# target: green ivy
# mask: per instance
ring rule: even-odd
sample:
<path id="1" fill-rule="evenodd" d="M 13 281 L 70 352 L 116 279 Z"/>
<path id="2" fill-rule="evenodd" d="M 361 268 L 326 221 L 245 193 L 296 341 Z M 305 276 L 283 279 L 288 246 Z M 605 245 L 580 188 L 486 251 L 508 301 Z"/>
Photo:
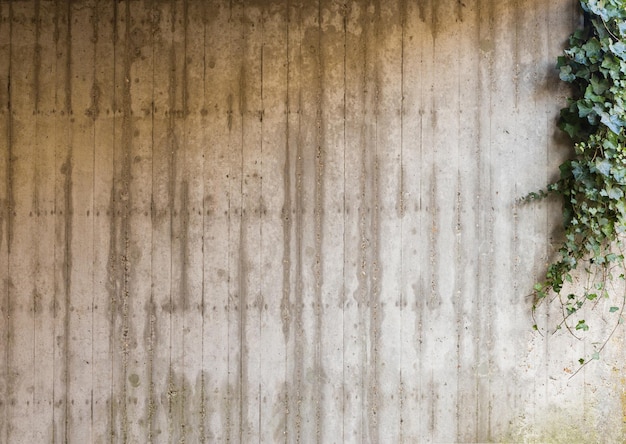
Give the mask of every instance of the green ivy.
<path id="1" fill-rule="evenodd" d="M 608 296 L 609 284 L 618 270 L 623 270 L 624 257 L 620 240 L 626 228 L 626 0 L 581 0 L 585 26 L 571 34 L 568 47 L 557 63 L 561 79 L 572 86 L 573 96 L 561 113 L 559 127 L 569 135 L 574 147 L 572 158 L 560 165 L 560 179 L 543 190 L 529 195 L 525 198 L 531 200 L 555 194 L 563 197 L 564 240 L 560 247 L 557 259 L 548 266 L 545 279 L 534 286 L 535 302 L 533 310 L 549 295 L 556 294 L 563 307 L 564 319 L 559 325 L 565 325 L 571 330 L 587 331 L 589 327 L 583 318 L 568 324 L 568 318 L 577 315 L 583 307 L 603 296 Z M 600 279 L 595 281 L 581 294 L 562 295 L 563 288 L 573 281 L 572 272 L 582 268 L 588 273 L 599 273 Z M 622 314 L 623 308 L 611 307 L 610 311 Z M 617 274 L 624 279 L 623 271 Z"/>

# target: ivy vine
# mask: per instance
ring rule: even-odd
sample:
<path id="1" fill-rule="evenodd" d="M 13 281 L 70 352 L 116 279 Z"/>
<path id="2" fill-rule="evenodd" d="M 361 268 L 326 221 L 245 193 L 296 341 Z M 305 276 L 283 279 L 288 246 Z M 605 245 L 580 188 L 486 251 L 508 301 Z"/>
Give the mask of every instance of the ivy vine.
<path id="1" fill-rule="evenodd" d="M 552 194 L 561 195 L 563 203 L 564 239 L 559 249 L 557 259 L 548 266 L 545 279 L 535 285 L 533 313 L 542 302 L 557 300 L 560 304 L 563 315 L 556 328 L 566 327 L 574 336 L 590 328 L 583 315 L 588 307 L 604 307 L 617 315 L 614 331 L 618 324 L 623 323 L 624 299 L 618 305 L 597 304 L 604 298 L 609 299 L 611 289 L 618 289 L 617 281 L 624 281 L 624 256 L 622 239 L 626 229 L 626 0 L 580 0 L 585 24 L 570 36 L 569 45 L 557 62 L 561 79 L 572 86 L 573 96 L 561 112 L 559 127 L 568 134 L 573 144 L 572 157 L 560 166 L 560 178 L 545 189 L 528 195 L 525 200 L 540 199 Z M 574 285 L 573 271 L 581 269 L 593 277 L 581 285 Z M 597 348 L 592 357 L 596 359 L 609 338 Z M 582 287 L 584 291 L 568 292 L 573 289 Z M 579 362 L 583 365 L 589 362 L 581 358 Z"/>

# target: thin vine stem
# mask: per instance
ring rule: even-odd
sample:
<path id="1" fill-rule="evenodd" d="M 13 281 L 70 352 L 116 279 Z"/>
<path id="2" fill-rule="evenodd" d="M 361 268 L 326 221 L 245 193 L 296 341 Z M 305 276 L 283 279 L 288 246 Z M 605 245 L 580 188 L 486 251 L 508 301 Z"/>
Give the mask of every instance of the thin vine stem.
<path id="1" fill-rule="evenodd" d="M 583 27 L 570 35 L 569 44 L 557 64 L 561 79 L 572 86 L 573 96 L 561 113 L 559 127 L 569 135 L 573 149 L 572 156 L 560 166 L 560 178 L 545 189 L 529 193 L 522 201 L 539 200 L 551 195 L 561 196 L 563 205 L 564 239 L 558 249 L 558 258 L 548 265 L 544 279 L 534 286 L 533 328 L 541 333 L 536 321 L 535 310 L 543 304 L 559 304 L 561 315 L 554 332 L 565 329 L 577 340 L 583 340 L 590 327 L 583 315 L 607 305 L 599 303 L 616 293 L 615 278 L 618 272 L 624 286 L 624 253 L 621 242 L 621 233 L 626 233 L 626 69 L 626 0 L 579 0 L 585 18 Z M 617 307 L 610 306 L 609 313 L 617 313 L 618 319 L 605 341 L 595 350 L 594 359 L 602 352 L 623 320 L 626 297 L 624 292 L 618 314 Z M 575 373 L 592 361 L 580 359 L 581 366 Z M 587 277 L 583 284 L 580 273 L 585 272 Z"/>

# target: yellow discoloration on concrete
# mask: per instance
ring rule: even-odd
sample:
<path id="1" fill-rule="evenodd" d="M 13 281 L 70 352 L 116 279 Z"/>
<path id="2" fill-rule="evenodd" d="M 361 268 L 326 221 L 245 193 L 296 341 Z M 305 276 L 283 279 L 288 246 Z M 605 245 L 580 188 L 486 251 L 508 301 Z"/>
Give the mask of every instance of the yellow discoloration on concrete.
<path id="1" fill-rule="evenodd" d="M 554 69 L 555 58 L 578 19 L 573 0 L 313 0 L 125 0 L 114 2 L 90 0 L 0 0 L 0 399 L 0 442 L 384 442 L 591 442 L 604 439 L 620 442 L 626 421 L 626 379 L 621 354 L 621 329 L 603 357 L 572 378 L 586 345 L 565 335 L 533 335 L 527 295 L 547 260 L 560 211 L 551 201 L 520 208 L 515 199 L 541 185 L 566 153 L 555 136 L 554 123 L 567 92 Z M 538 323 L 549 324 L 555 316 L 540 312 Z"/>

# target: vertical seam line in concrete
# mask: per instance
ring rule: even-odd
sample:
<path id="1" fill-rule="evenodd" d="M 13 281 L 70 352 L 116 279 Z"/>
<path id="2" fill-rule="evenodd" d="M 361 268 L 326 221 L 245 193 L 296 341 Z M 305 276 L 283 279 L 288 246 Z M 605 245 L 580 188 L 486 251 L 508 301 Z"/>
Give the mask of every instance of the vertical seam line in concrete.
<path id="1" fill-rule="evenodd" d="M 314 192 L 314 220 L 315 242 L 315 262 L 314 266 L 315 274 L 315 334 L 316 338 L 315 357 L 316 381 L 317 389 L 315 393 L 316 441 L 320 443 L 322 424 L 321 411 L 323 383 L 322 378 L 322 312 L 323 308 L 322 301 L 322 289 L 323 277 L 322 254 L 323 218 L 322 214 L 323 206 L 323 154 L 322 105 L 323 97 L 322 47 L 321 43 L 322 27 L 321 0 L 318 0 L 317 9 L 317 19 L 318 23 L 317 32 L 317 74 L 316 121 L 316 148 L 317 152 L 315 169 L 316 173 Z"/>
<path id="2" fill-rule="evenodd" d="M 423 42 L 420 42 L 420 58 L 419 99 L 419 130 L 418 153 L 418 213 L 417 217 L 418 229 L 418 233 L 422 234 L 424 228 L 423 193 L 423 176 L 422 172 L 424 153 L 424 90 L 423 69 L 424 49 Z M 416 335 L 418 363 L 418 393 L 423 396 L 422 392 L 424 372 L 422 354 L 422 342 L 425 291 L 424 290 L 423 266 L 424 254 L 423 249 L 419 248 L 417 253 L 419 268 L 419 284 L 418 289 L 415 293 L 416 300 L 417 322 Z M 418 422 L 418 429 L 422 430 L 424 420 L 423 415 L 419 415 Z"/>
<path id="3" fill-rule="evenodd" d="M 151 246 L 150 269 L 150 278 L 149 325 L 148 384 L 148 406 L 146 430 L 148 443 L 152 443 L 153 439 L 155 402 L 154 397 L 154 364 L 155 334 L 155 318 L 156 312 L 154 296 L 154 277 L 155 273 L 154 260 L 154 227 L 156 218 L 154 197 L 155 193 L 154 181 L 155 175 L 155 157 L 154 153 L 155 143 L 154 137 L 155 123 L 155 37 L 156 30 L 155 19 L 156 11 L 154 1 L 150 1 L 150 18 L 149 23 L 151 28 L 150 32 L 152 64 L 151 77 L 151 108 L 150 112 L 151 120 L 150 136 L 151 164 L 151 175 L 150 228 L 150 242 Z"/>
<path id="4" fill-rule="evenodd" d="M 519 147 L 519 117 L 520 73 L 520 41 L 521 35 L 520 28 L 521 18 L 520 20 L 521 9 L 520 0 L 514 0 L 514 10 L 515 30 L 513 39 L 514 41 L 514 75 L 515 95 L 514 100 L 513 147 Z M 519 236 L 518 203 L 517 195 L 518 185 L 518 181 L 516 180 L 513 187 L 513 201 L 511 204 L 511 209 L 513 221 L 513 233 L 511 253 L 512 251 L 512 258 L 513 294 L 511 298 L 511 307 L 515 307 L 519 293 L 519 286 L 520 282 L 519 271 L 520 266 L 519 255 Z M 521 348 L 515 347 L 517 357 L 516 362 L 523 362 Z M 517 393 L 515 401 L 519 402 L 522 395 Z M 525 300 L 522 296 L 521 300 L 525 302 Z M 514 408 L 519 407 L 514 404 Z"/>
<path id="5" fill-rule="evenodd" d="M 303 156 L 302 113 L 303 102 L 302 97 L 302 62 L 303 50 L 302 46 L 303 28 L 302 3 L 297 9 L 298 35 L 298 101 L 296 167 L 296 211 L 295 218 L 296 266 L 295 289 L 295 326 L 294 330 L 295 356 L 294 360 L 296 393 L 295 420 L 295 442 L 300 444 L 302 428 L 302 400 L 304 364 L 303 337 L 303 284 L 302 280 L 303 270 L 302 250 L 303 212 L 303 194 L 302 179 L 304 167 Z"/>
<path id="6" fill-rule="evenodd" d="M 489 272 L 487 280 L 488 284 L 488 294 L 492 294 L 493 286 L 493 254 L 492 254 L 494 242 L 493 235 L 494 213 L 492 197 L 493 174 L 491 168 L 489 168 L 488 176 L 488 188 L 489 204 L 488 209 L 489 215 L 487 227 L 488 226 L 489 260 L 488 267 Z M 491 165 L 492 154 L 493 132 L 493 86 L 494 78 L 493 55 L 489 59 L 489 101 L 488 146 L 487 156 L 489 160 L 488 164 Z M 487 347 L 488 351 L 488 378 L 487 376 L 488 408 L 487 439 L 491 441 L 492 435 L 492 416 L 493 410 L 492 389 L 491 385 L 492 381 L 493 353 L 492 347 Z M 491 36 L 491 41 L 495 43 L 495 28 L 494 24 L 495 16 L 494 5 L 497 0 L 491 0 L 489 3 L 488 15 L 489 21 L 489 32 Z M 486 333 L 488 345 L 491 345 L 493 330 L 492 321 L 492 303 L 487 303 L 487 329 Z"/>
<path id="7" fill-rule="evenodd" d="M 363 70 L 359 94 L 361 98 L 361 108 L 359 142 L 361 170 L 359 176 L 359 206 L 358 215 L 359 237 L 359 260 L 360 272 L 357 277 L 359 289 L 358 314 L 361 351 L 360 387 L 361 391 L 360 407 L 361 419 L 361 435 L 363 440 L 369 429 L 369 418 L 366 383 L 369 366 L 367 359 L 367 348 L 368 338 L 365 332 L 365 310 L 368 291 L 366 279 L 367 275 L 367 247 L 365 215 L 366 199 L 366 189 L 365 178 L 367 170 L 367 152 L 365 147 L 366 135 L 366 101 L 368 48 L 366 35 L 360 40 L 363 59 L 362 66 Z M 362 24 L 361 29 L 362 34 L 367 34 L 366 23 L 367 18 L 359 18 Z"/>
<path id="8" fill-rule="evenodd" d="M 117 147 L 115 135 L 117 123 L 117 98 L 116 94 L 117 86 L 117 74 L 116 70 L 118 58 L 118 16 L 119 10 L 118 2 L 114 2 L 113 7 L 113 29 L 112 36 L 113 58 L 113 79 L 112 130 L 112 181 L 110 202 L 111 224 L 110 254 L 108 260 L 110 264 L 109 273 L 112 273 L 115 266 L 117 246 L 117 230 L 116 201 L 115 197 L 116 189 L 115 179 L 117 174 L 116 171 L 116 158 L 115 154 Z M 109 346 L 111 357 L 110 369 L 111 381 L 109 398 L 110 430 L 109 442 L 112 443 L 115 437 L 116 427 L 116 415 L 114 391 L 115 387 L 114 377 L 115 377 L 115 345 L 115 333 L 112 331 L 110 335 Z M 113 301 L 111 301 L 110 320 L 109 325 L 115 328 L 115 312 L 117 301 L 118 292 L 115 278 L 109 278 L 109 283 L 112 287 L 111 293 L 109 297 L 113 296 Z"/>
<path id="9" fill-rule="evenodd" d="M 183 166 L 181 222 L 181 227 L 182 231 L 181 236 L 181 252 L 182 256 L 181 267 L 182 274 L 181 279 L 181 292 L 182 302 L 181 306 L 182 318 L 182 330 L 181 334 L 182 338 L 181 387 L 181 402 L 182 406 L 181 419 L 181 441 L 185 441 L 187 428 L 186 421 L 186 397 L 186 388 L 185 366 L 186 356 L 185 349 L 187 309 L 188 310 L 189 289 L 187 284 L 188 276 L 188 270 L 189 250 L 188 241 L 189 221 L 190 217 L 188 208 L 189 200 L 188 179 L 185 175 L 187 155 L 187 130 L 189 110 L 188 97 L 188 62 L 187 58 L 188 42 L 188 28 L 189 24 L 188 13 L 188 0 L 183 0 L 183 63 L 182 96 L 183 120 L 182 124 L 183 128 L 182 140 Z"/>
<path id="10" fill-rule="evenodd" d="M 369 408 L 370 422 L 370 439 L 374 442 L 378 442 L 380 437 L 380 389 L 379 385 L 380 365 L 379 345 L 381 325 L 381 316 L 379 312 L 382 311 L 380 296 L 381 291 L 380 234 L 381 215 L 380 208 L 381 203 L 380 198 L 379 129 L 380 97 L 381 82 L 380 75 L 380 48 L 379 44 L 381 4 L 380 0 L 374 2 L 375 19 L 372 28 L 368 34 L 372 60 L 373 94 L 374 129 L 371 183 L 371 200 L 373 207 L 370 216 L 369 232 L 371 239 L 369 271 L 370 307 L 370 351 L 372 360 L 370 364 L 372 375 L 368 382 L 369 386 L 368 395 L 370 402 Z"/>
<path id="11" fill-rule="evenodd" d="M 289 422 L 290 418 L 289 403 L 288 365 L 289 361 L 289 335 L 291 319 L 290 300 L 291 278 L 291 229 L 292 225 L 291 212 L 292 207 L 291 198 L 291 167 L 290 144 L 290 77 L 291 73 L 290 58 L 290 45 L 289 20 L 291 7 L 290 0 L 286 0 L 286 18 L 285 23 L 286 35 L 286 83 L 285 106 L 286 115 L 285 124 L 286 140 L 285 147 L 285 162 L 283 170 L 284 181 L 283 202 L 283 290 L 281 305 L 281 316 L 283 324 L 283 332 L 285 340 L 284 384 L 285 388 L 284 409 L 285 419 L 283 429 L 284 442 L 289 442 Z"/>
<path id="12" fill-rule="evenodd" d="M 204 348 L 205 340 L 205 299 L 206 283 L 205 266 L 206 262 L 205 245 L 206 202 L 206 145 L 206 125 L 201 125 L 203 126 L 202 173 L 202 199 L 201 203 L 202 223 L 201 250 L 202 254 L 201 289 L 201 314 L 202 318 L 201 325 L 201 361 L 200 376 L 201 380 L 200 395 L 200 418 L 201 422 L 200 429 L 200 439 L 201 443 L 206 442 L 206 426 L 205 422 L 206 418 L 205 389 L 205 352 Z M 202 48 L 202 102 L 203 102 L 201 115 L 205 114 L 207 108 L 206 97 L 206 56 L 207 34 L 207 6 L 205 2 L 202 7 L 202 21 L 203 25 Z"/>
<path id="13" fill-rule="evenodd" d="M 263 298 L 263 278 L 262 274 L 263 242 L 264 203 L 263 186 L 263 149 L 264 123 L 264 115 L 265 111 L 264 106 L 264 51 L 265 41 L 264 30 L 265 20 L 264 15 L 265 9 L 261 8 L 261 41 L 260 64 L 260 91 L 261 109 L 260 124 L 261 128 L 260 145 L 260 156 L 259 167 L 261 172 L 259 175 L 260 200 L 259 217 L 259 291 L 258 309 L 259 313 L 259 343 L 263 344 L 262 329 L 263 309 L 264 305 Z M 262 368 L 263 354 L 261 353 L 259 357 L 258 372 L 259 370 L 258 399 L 259 442 L 261 441 L 263 425 L 261 420 L 262 416 Z"/>
<path id="14" fill-rule="evenodd" d="M 345 342 L 346 328 L 345 324 L 346 292 L 346 259 L 347 255 L 346 238 L 346 163 L 347 136 L 346 134 L 347 98 L 347 14 L 347 2 L 344 0 L 342 5 L 343 25 L 343 98 L 342 116 L 343 166 L 342 189 L 343 187 L 342 212 L 343 231 L 342 236 L 342 428 L 342 442 L 345 442 L 345 419 L 346 397 L 346 376 L 345 353 Z"/>
<path id="15" fill-rule="evenodd" d="M 67 131 L 68 153 L 65 166 L 65 181 L 64 185 L 65 195 L 64 209 L 65 213 L 64 236 L 64 275 L 65 303 L 64 338 L 64 370 L 65 400 L 64 409 L 65 413 L 64 428 L 64 435 L 66 442 L 69 438 L 70 412 L 69 408 L 70 400 L 70 355 L 69 350 L 71 285 L 71 272 L 72 266 L 71 243 L 72 229 L 71 222 L 72 216 L 70 212 L 71 208 L 72 154 L 71 133 L 72 97 L 71 89 L 72 67 L 72 16 L 71 1 L 67 0 L 67 4 L 66 66 L 65 87 Z"/>
<path id="16" fill-rule="evenodd" d="M 169 53 L 170 71 L 168 75 L 168 114 L 167 144 L 170 151 L 168 166 L 169 171 L 168 182 L 169 226 L 169 295 L 169 337 L 168 360 L 168 425 L 169 439 L 172 440 L 173 429 L 175 401 L 174 397 L 175 393 L 173 369 L 173 360 L 172 353 L 174 346 L 173 342 L 174 330 L 174 300 L 173 296 L 174 288 L 174 257 L 173 250 L 174 244 L 173 240 L 175 236 L 174 230 L 175 208 L 175 194 L 177 142 L 175 138 L 175 108 L 176 76 L 175 39 L 174 35 L 176 26 L 176 0 L 170 0 L 170 7 L 170 44 Z"/>
<path id="17" fill-rule="evenodd" d="M 488 373 L 489 389 L 489 420 L 488 433 L 487 437 L 491 440 L 492 413 L 493 409 L 492 395 L 492 391 L 493 351 L 489 346 L 489 369 Z M 492 160 L 493 136 L 493 109 L 494 109 L 492 88 L 493 84 L 489 89 L 489 164 Z M 489 16 L 489 27 L 492 34 L 492 40 L 495 45 L 495 25 L 494 27 L 495 15 L 495 0 L 490 1 Z M 493 225 L 494 221 L 494 210 L 493 205 L 490 208 L 489 235 L 489 252 L 493 251 L 494 239 Z M 493 281 L 494 277 L 493 272 L 493 255 L 489 254 L 489 289 L 493 290 Z M 493 200 L 493 173 L 491 167 L 489 169 L 489 196 Z M 488 336 L 489 344 L 493 344 L 492 338 L 493 334 L 493 325 L 489 321 Z M 493 319 L 493 304 L 489 303 L 487 306 L 487 315 L 488 319 Z M 494 78 L 493 61 L 489 65 L 489 76 L 492 83 Z"/>
<path id="18" fill-rule="evenodd" d="M 35 102 L 35 106 L 33 111 L 35 123 L 34 121 L 35 140 L 34 145 L 36 153 L 41 149 L 39 141 L 40 132 L 39 111 L 39 88 L 40 78 L 39 74 L 41 65 L 40 50 L 40 0 L 35 0 L 34 9 L 35 39 L 35 45 L 33 59 L 34 72 L 32 89 Z M 38 285 L 36 281 L 33 284 L 32 306 L 33 314 L 32 324 L 33 330 L 32 353 L 33 363 L 37 363 L 37 358 L 36 347 L 38 339 L 37 330 L 37 303 Z M 37 219 L 37 235 L 40 236 L 39 201 L 39 162 L 35 161 L 34 171 L 35 179 L 35 207 Z M 35 254 L 36 258 L 35 273 L 39 275 L 40 259 L 40 249 L 37 245 Z M 33 388 L 31 396 L 32 405 L 34 410 L 36 405 L 37 391 L 37 384 L 33 382 Z M 36 382 L 38 368 L 37 364 L 32 367 L 32 380 Z M 34 242 L 39 245 L 39 238 Z M 32 429 L 35 430 L 34 424 Z"/>
<path id="19" fill-rule="evenodd" d="M 7 231 L 7 249 L 9 258 L 7 271 L 10 271 L 10 261 L 13 236 L 14 213 L 15 205 L 15 199 L 13 186 L 14 178 L 13 161 L 14 163 L 13 148 L 13 120 L 12 85 L 13 65 L 12 61 L 13 55 L 13 2 L 9 2 L 9 62 L 8 71 L 7 94 L 8 104 L 7 111 L 7 135 L 8 139 L 7 168 L 7 180 L 6 184 L 8 197 L 7 202 L 7 219 L 6 223 Z M 9 272 L 6 276 L 10 276 Z"/>
<path id="20" fill-rule="evenodd" d="M 479 247 L 479 254 L 476 275 L 476 301 L 475 306 L 477 319 L 476 323 L 477 327 L 474 332 L 476 340 L 480 344 L 483 332 L 481 331 L 483 320 L 483 314 L 481 310 L 481 306 L 483 297 L 481 285 L 482 278 L 484 274 L 484 267 L 482 257 L 482 253 Z M 475 440 L 482 440 L 482 425 L 481 421 L 484 413 L 481 412 L 481 396 L 480 392 L 481 384 L 480 379 L 477 375 L 474 382 L 475 410 L 474 418 L 475 424 Z M 482 209 L 482 202 L 483 192 L 482 181 L 479 177 L 477 181 L 476 197 L 477 217 L 475 225 L 475 233 L 477 238 L 482 238 L 482 231 L 484 223 Z M 476 169 L 481 176 L 484 163 L 482 157 L 482 143 L 484 137 L 480 113 L 477 113 L 476 117 L 477 137 Z M 484 96 L 483 61 L 485 57 L 482 53 L 477 64 L 478 90 L 478 107 L 484 108 Z M 478 26 L 477 24 L 476 44 L 480 48 L 484 24 L 483 10 L 487 0 L 477 0 Z M 473 352 L 476 364 L 481 366 L 480 357 L 480 346 Z M 482 247 L 482 240 L 480 244 Z"/>
<path id="21" fill-rule="evenodd" d="M 242 52 L 239 85 L 239 108 L 241 123 L 239 138 L 241 160 L 239 166 L 240 170 L 239 193 L 240 199 L 238 255 L 238 286 L 239 308 L 239 372 L 238 376 L 239 412 L 239 441 L 244 443 L 244 429 L 246 428 L 247 412 L 248 405 L 244 398 L 247 394 L 243 384 L 247 388 L 247 380 L 248 360 L 246 344 L 247 338 L 246 328 L 247 308 L 247 291 L 245 271 L 245 242 L 247 232 L 245 212 L 246 200 L 244 195 L 245 169 L 245 139 L 246 103 L 245 90 L 246 84 L 245 57 L 248 42 L 246 32 L 246 9 L 245 2 L 242 6 Z"/>
<path id="22" fill-rule="evenodd" d="M 38 114 L 39 108 L 39 88 L 40 78 L 41 58 L 40 35 L 41 32 L 40 27 L 40 0 L 34 0 L 35 38 L 35 45 L 33 57 L 34 72 L 32 85 L 35 104 L 35 114 Z"/>
<path id="23" fill-rule="evenodd" d="M 11 262 L 11 248 L 13 233 L 13 211 L 14 207 L 13 182 L 13 118 L 11 81 L 13 65 L 12 63 L 13 47 L 13 3 L 9 1 L 9 59 L 7 89 L 7 145 L 8 149 L 7 156 L 6 186 L 7 190 L 7 217 L 6 224 L 7 234 L 6 238 L 7 248 L 7 261 L 6 300 L 6 313 L 7 323 L 6 328 L 5 369 L 5 373 L 7 381 L 5 388 L 5 409 L 4 413 L 5 417 L 4 425 L 5 439 L 7 443 L 9 442 L 11 426 L 9 422 L 9 418 L 10 392 L 8 380 L 10 379 L 11 337 L 13 323 L 11 317 L 11 284 L 10 280 Z"/>
<path id="24" fill-rule="evenodd" d="M 129 317 L 130 279 L 130 236 L 132 208 L 131 184 L 132 126 L 131 81 L 131 21 L 130 0 L 125 0 L 125 37 L 124 60 L 124 83 L 122 100 L 123 104 L 122 139 L 123 156 L 122 173 L 123 192 L 126 197 L 124 204 L 123 219 L 123 279 L 122 307 L 123 323 L 122 333 L 123 343 L 123 363 L 122 372 L 123 384 L 122 388 L 123 402 L 122 418 L 123 424 L 122 438 L 124 442 L 128 442 L 129 432 L 128 402 L 127 398 L 128 390 L 128 363 L 130 351 L 130 321 Z"/>
<path id="25" fill-rule="evenodd" d="M 533 378 L 532 401 L 532 417 L 531 422 L 536 424 L 537 410 L 534 408 L 537 404 L 537 397 L 541 384 L 538 380 L 538 378 Z M 537 7 L 538 1 L 533 1 L 533 22 L 534 26 L 533 33 L 536 36 L 538 44 L 540 41 L 539 33 L 540 29 L 539 21 L 537 20 L 538 6 Z M 539 276 L 537 268 L 540 261 L 537 260 L 537 248 L 535 247 L 531 256 L 534 259 L 533 264 L 529 271 L 533 277 Z M 539 214 L 537 206 L 533 206 L 531 220 L 536 222 L 537 225 L 533 233 L 536 238 L 540 229 L 541 231 L 538 214 Z M 538 109 L 537 96 L 533 96 L 532 104 L 534 109 L 534 113 L 537 114 Z M 537 313 L 534 309 L 531 309 L 532 323 L 537 325 L 536 317 Z M 533 79 L 537 78 L 537 67 L 536 63 L 533 67 L 532 74 Z M 546 15 L 546 20 L 549 20 L 550 14 L 549 6 Z M 541 341 L 544 346 L 547 341 Z M 549 165 L 546 161 L 545 166 Z M 548 375 L 547 371 L 544 375 Z M 543 387 L 547 387 L 546 383 Z M 535 302 L 533 299 L 533 306 Z M 545 399 L 550 399 L 546 397 Z"/>
<path id="26" fill-rule="evenodd" d="M 545 375 L 544 392 L 544 399 L 550 399 L 550 395 L 549 391 L 550 385 L 550 358 L 551 350 L 550 335 L 546 335 L 543 342 L 544 348 Z M 547 138 L 545 149 L 544 175 L 545 181 L 541 184 L 550 182 L 550 170 L 549 165 L 551 165 L 550 158 L 550 142 Z M 546 36 L 548 41 L 552 41 L 551 31 L 552 11 L 548 3 L 546 6 L 547 12 L 547 16 L 545 19 L 547 23 L 546 30 Z M 545 214 L 544 226 L 545 234 L 549 234 L 550 216 L 546 209 Z M 549 241 L 547 242 L 542 255 L 545 258 L 543 262 L 547 262 L 551 254 Z M 548 322 L 551 311 L 547 304 L 544 304 L 545 315 Z M 552 124 L 554 117 L 547 117 L 546 127 Z M 548 270 L 545 269 L 541 271 L 543 273 Z"/>
<path id="27" fill-rule="evenodd" d="M 399 442 L 403 443 L 404 428 L 403 419 L 404 411 L 404 384 L 402 371 L 404 350 L 403 345 L 404 303 L 404 244 L 403 240 L 404 228 L 404 137 L 405 97 L 405 49 L 407 5 L 405 0 L 400 0 L 401 41 L 400 86 L 400 202 L 398 203 L 400 210 L 400 283 L 399 287 L 400 293 L 400 299 L 399 304 L 400 308 L 399 345 L 399 417 L 400 421 L 399 428 Z"/>
<path id="28" fill-rule="evenodd" d="M 91 442 L 95 442 L 94 431 L 94 383 L 95 379 L 94 368 L 94 349 L 95 339 L 94 335 L 95 315 L 95 280 L 96 224 L 96 142 L 96 127 L 95 123 L 97 116 L 97 107 L 96 98 L 92 98 L 92 104 L 94 111 L 92 115 L 92 169 L 93 173 L 92 180 L 92 198 L 91 202 L 92 210 L 92 254 L 91 263 L 92 267 L 91 272 L 91 352 L 90 360 L 91 372 L 90 406 Z M 98 6 L 95 2 L 92 8 L 93 26 L 92 43 L 93 41 L 92 76 L 92 95 L 96 85 L 97 79 L 96 71 L 97 61 L 98 19 Z"/>
<path id="29" fill-rule="evenodd" d="M 53 309 L 53 317 L 54 321 L 53 334 L 54 338 L 53 342 L 52 399 L 53 404 L 51 421 L 52 425 L 52 437 L 53 443 L 56 438 L 57 432 L 57 423 L 55 420 L 56 415 L 54 407 L 56 404 L 56 390 L 57 368 L 56 364 L 57 344 L 56 338 L 57 334 L 56 327 L 56 318 L 58 307 L 57 296 L 57 288 L 58 284 L 57 277 L 57 226 L 56 222 L 57 206 L 56 184 L 57 182 L 57 171 L 56 167 L 57 163 L 57 126 L 59 119 L 59 114 L 55 114 L 54 125 L 54 139 L 55 143 L 54 156 L 54 184 L 55 188 L 54 193 L 53 214 L 55 215 L 54 220 L 53 266 L 54 270 L 53 276 L 54 286 Z M 59 1 L 55 1 L 54 22 L 54 31 L 55 53 L 58 53 L 59 27 Z M 58 81 L 58 57 L 55 57 L 55 108 L 58 108 L 58 93 L 57 89 Z"/>
<path id="30" fill-rule="evenodd" d="M 231 213 L 232 185 L 231 162 L 229 158 L 228 189 L 228 206 L 227 213 L 228 217 L 227 254 L 227 288 L 227 355 L 227 372 L 229 376 L 231 372 L 231 325 L 230 326 L 232 309 L 231 286 Z M 230 379 L 227 375 L 226 418 L 226 428 L 225 432 L 227 444 L 231 441 L 232 418 L 231 414 L 232 406 L 232 399 L 233 391 L 230 383 Z M 232 83 L 229 81 L 229 88 L 228 113 L 227 119 L 229 156 L 230 155 L 232 144 L 232 118 L 233 114 Z M 233 0 L 229 0 L 228 40 L 229 46 L 228 51 L 229 57 L 232 57 L 233 37 Z"/>
<path id="31" fill-rule="evenodd" d="M 456 318 L 456 362 L 455 418 L 455 430 L 454 435 L 457 441 L 461 441 L 461 433 L 460 426 L 462 397 L 460 393 L 462 368 L 461 347 L 462 315 L 463 309 L 461 299 L 462 288 L 464 288 L 463 281 L 463 277 L 464 267 L 462 267 L 463 254 L 462 249 L 462 231 L 461 227 L 462 219 L 462 186 L 461 165 L 457 165 L 456 177 L 455 222 L 455 240 L 454 244 L 455 254 L 455 265 L 454 292 L 451 299 L 454 303 Z M 456 65 L 457 63 L 456 90 L 458 108 L 456 111 L 457 125 L 456 146 L 456 158 L 459 159 L 462 150 L 461 145 L 462 136 L 461 119 L 462 108 L 461 103 L 462 92 L 461 87 L 461 66 L 462 52 L 459 45 L 456 46 Z M 461 8 L 463 7 L 459 2 L 457 11 L 458 17 L 458 23 L 462 23 Z"/>
<path id="32" fill-rule="evenodd" d="M 481 285 L 481 281 L 484 274 L 484 268 L 482 254 L 479 247 L 479 255 L 476 276 L 476 302 L 475 306 L 478 319 L 476 323 L 478 327 L 474 333 L 478 343 L 480 344 L 483 332 L 481 330 L 483 319 L 483 314 L 481 310 L 481 305 L 483 297 Z M 482 437 L 482 425 L 481 421 L 484 413 L 481 412 L 481 385 L 480 378 L 477 376 L 474 383 L 475 407 L 474 422 L 475 420 L 475 439 L 479 441 Z M 482 231 L 484 223 L 482 209 L 482 180 L 478 179 L 476 194 L 477 218 L 475 231 L 479 238 L 482 237 Z M 477 113 L 476 125 L 477 127 L 477 149 L 476 156 L 477 170 L 481 175 L 483 166 L 482 153 L 482 148 L 481 144 L 484 138 L 483 129 L 481 123 L 480 114 Z M 482 108 L 484 99 L 484 84 L 482 64 L 482 58 L 484 61 L 485 57 L 482 53 L 477 66 L 478 88 L 478 106 Z M 476 35 L 477 39 L 476 44 L 480 47 L 484 23 L 484 18 L 482 12 L 485 5 L 485 1 L 489 2 L 491 0 L 477 0 L 478 22 Z M 480 366 L 480 347 L 476 347 L 474 354 L 475 362 Z"/>

